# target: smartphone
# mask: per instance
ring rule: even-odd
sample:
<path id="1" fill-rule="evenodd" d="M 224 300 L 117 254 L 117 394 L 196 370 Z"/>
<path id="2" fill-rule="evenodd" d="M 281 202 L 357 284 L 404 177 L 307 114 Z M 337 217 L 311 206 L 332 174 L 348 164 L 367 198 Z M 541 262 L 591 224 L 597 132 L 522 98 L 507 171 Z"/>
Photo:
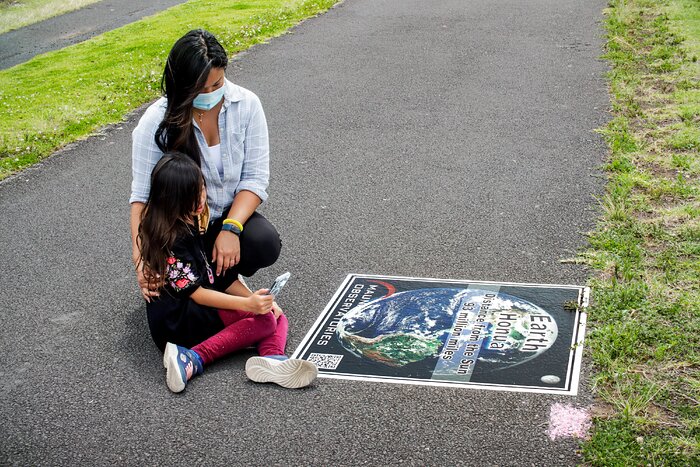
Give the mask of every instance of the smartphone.
<path id="1" fill-rule="evenodd" d="M 276 278 L 272 286 L 269 290 L 268 294 L 276 297 L 282 289 L 288 280 L 290 276 L 290 272 L 286 272 Z"/>

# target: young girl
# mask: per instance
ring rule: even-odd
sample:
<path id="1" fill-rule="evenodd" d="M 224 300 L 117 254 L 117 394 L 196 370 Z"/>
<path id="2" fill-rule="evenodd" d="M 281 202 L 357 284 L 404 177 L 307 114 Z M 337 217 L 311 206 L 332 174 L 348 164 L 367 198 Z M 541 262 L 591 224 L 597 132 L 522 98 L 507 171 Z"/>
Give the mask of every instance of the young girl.
<path id="1" fill-rule="evenodd" d="M 272 312 L 273 298 L 265 288 L 252 293 L 239 281 L 234 282 L 224 293 L 213 289 L 214 277 L 204 249 L 203 237 L 207 214 L 206 193 L 203 176 L 195 161 L 181 153 L 167 153 L 156 163 L 151 176 L 151 188 L 149 198 L 141 217 L 138 237 L 143 265 L 158 282 L 155 286 L 160 290 L 159 296 L 146 304 L 150 331 L 157 346 L 164 351 L 164 365 L 167 370 L 167 385 L 172 392 L 182 392 L 190 378 L 202 373 L 204 367 L 215 360 L 238 350 L 257 344 L 260 357 L 251 357 L 246 364 L 246 373 L 249 379 L 258 382 L 274 382 L 284 387 L 295 388 L 307 386 L 317 377 L 317 369 L 311 362 L 287 358 L 284 354 L 288 323 L 284 314 Z"/>

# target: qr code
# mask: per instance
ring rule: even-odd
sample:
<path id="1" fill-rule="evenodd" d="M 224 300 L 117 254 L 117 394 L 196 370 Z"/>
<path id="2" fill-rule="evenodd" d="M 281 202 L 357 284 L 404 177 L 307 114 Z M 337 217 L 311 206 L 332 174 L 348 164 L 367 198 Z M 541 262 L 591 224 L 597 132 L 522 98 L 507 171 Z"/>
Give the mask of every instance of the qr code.
<path id="1" fill-rule="evenodd" d="M 316 353 L 311 353 L 307 360 L 313 363 L 320 369 L 333 370 L 337 368 L 343 358 L 343 355 L 330 354 Z"/>

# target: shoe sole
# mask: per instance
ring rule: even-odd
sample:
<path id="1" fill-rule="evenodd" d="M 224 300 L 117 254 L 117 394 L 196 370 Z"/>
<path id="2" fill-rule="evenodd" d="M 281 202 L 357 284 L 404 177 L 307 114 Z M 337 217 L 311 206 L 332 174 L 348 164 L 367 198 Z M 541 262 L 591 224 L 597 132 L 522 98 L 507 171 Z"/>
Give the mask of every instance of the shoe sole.
<path id="1" fill-rule="evenodd" d="M 168 388 L 173 392 L 176 393 L 182 392 L 185 388 L 186 384 L 182 381 L 182 377 L 180 373 L 179 365 L 177 360 L 178 354 L 177 345 L 168 342 L 165 349 L 163 362 L 166 369 L 166 380 Z"/>
<path id="2" fill-rule="evenodd" d="M 246 374 L 249 379 L 255 382 L 262 383 L 273 382 L 283 387 L 295 389 L 305 387 L 312 383 L 316 379 L 318 372 L 316 366 L 312 363 L 304 360 L 292 359 L 280 361 L 263 357 L 250 357 L 246 363 Z"/>
<path id="3" fill-rule="evenodd" d="M 167 369 L 168 363 L 169 353 L 171 353 L 174 349 L 176 352 L 176 348 L 173 344 L 167 343 L 164 351 L 163 360 L 163 367 Z"/>

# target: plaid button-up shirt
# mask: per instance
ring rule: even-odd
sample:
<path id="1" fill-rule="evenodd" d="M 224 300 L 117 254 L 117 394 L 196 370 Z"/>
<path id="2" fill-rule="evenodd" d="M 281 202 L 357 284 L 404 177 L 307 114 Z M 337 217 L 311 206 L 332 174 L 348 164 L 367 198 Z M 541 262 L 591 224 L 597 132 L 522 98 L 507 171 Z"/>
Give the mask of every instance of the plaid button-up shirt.
<path id="1" fill-rule="evenodd" d="M 230 206 L 235 195 L 242 190 L 252 191 L 264 202 L 267 198 L 267 190 L 269 179 L 269 145 L 267 123 L 259 98 L 250 91 L 225 80 L 224 100 L 218 119 L 223 169 L 223 177 L 220 176 L 215 163 L 206 159 L 207 144 L 203 134 L 195 122 L 195 132 L 202 156 L 201 168 L 206 181 L 208 202 L 212 220 L 222 216 L 226 208 Z M 147 202 L 150 190 L 150 180 L 152 169 L 163 154 L 155 143 L 155 133 L 165 113 L 167 101 L 164 96 L 150 106 L 143 115 L 132 134 L 132 180 L 130 202 Z"/>

